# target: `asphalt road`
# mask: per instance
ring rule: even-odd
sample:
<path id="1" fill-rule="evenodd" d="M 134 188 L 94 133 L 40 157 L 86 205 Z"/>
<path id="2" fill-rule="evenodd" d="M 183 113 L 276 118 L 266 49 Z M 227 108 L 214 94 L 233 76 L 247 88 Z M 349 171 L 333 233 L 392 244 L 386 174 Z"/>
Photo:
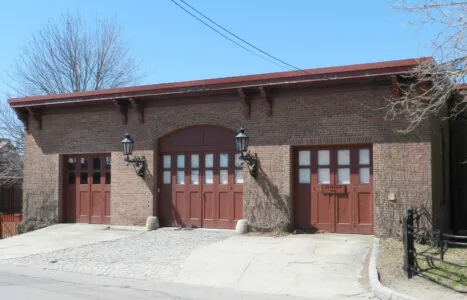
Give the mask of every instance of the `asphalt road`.
<path id="1" fill-rule="evenodd" d="M 129 299 L 168 299 L 194 300 L 227 299 L 250 299 L 267 300 L 290 299 L 297 300 L 306 298 L 289 297 L 282 295 L 266 295 L 258 293 L 242 292 L 233 290 L 180 284 L 174 283 L 103 277 L 50 270 L 44 270 L 31 267 L 21 267 L 9 265 L 0 265 L 0 298 L 20 300 L 25 299 L 43 300 L 54 299 L 68 300 L 83 299 L 89 300 L 94 299 L 112 300 Z"/>

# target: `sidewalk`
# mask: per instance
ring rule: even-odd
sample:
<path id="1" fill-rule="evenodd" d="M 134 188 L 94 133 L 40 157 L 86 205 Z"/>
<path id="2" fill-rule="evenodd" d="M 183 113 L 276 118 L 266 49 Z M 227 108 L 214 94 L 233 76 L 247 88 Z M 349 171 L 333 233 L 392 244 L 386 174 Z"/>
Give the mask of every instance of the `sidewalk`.
<path id="1" fill-rule="evenodd" d="M 23 257 L 41 253 L 45 253 L 58 250 L 92 244 L 104 241 L 114 240 L 134 235 L 146 231 L 144 227 L 122 227 L 114 228 L 108 225 L 84 224 L 57 224 L 45 228 L 8 238 L 0 240 L 0 260 Z"/>

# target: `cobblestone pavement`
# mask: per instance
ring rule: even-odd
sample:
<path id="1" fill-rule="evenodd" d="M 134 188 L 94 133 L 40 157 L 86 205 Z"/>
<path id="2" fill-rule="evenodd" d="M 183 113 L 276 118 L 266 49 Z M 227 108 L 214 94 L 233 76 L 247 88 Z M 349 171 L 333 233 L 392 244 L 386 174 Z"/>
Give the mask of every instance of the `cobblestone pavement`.
<path id="1" fill-rule="evenodd" d="M 102 242 L 88 245 L 29 256 L 21 258 L 4 260 L 3 262 L 18 265 L 28 265 L 40 268 L 107 276 L 141 279 L 152 279 L 171 280 L 175 279 L 184 261 L 195 248 L 212 243 L 224 240 L 232 236 L 233 231 L 225 230 L 192 229 L 162 228 L 155 231 L 146 232 L 113 241 Z"/>

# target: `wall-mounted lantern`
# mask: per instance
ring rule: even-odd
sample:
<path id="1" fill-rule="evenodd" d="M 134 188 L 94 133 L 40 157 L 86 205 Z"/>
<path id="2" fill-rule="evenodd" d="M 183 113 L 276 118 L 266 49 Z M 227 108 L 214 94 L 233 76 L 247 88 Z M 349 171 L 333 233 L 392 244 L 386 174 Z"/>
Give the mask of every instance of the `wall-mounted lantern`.
<path id="1" fill-rule="evenodd" d="M 126 156 L 124 160 L 127 165 L 131 163 L 134 165 L 136 172 L 138 176 L 144 177 L 145 171 L 145 164 L 146 162 L 144 157 L 140 157 L 136 156 L 134 158 L 130 159 L 129 155 L 133 155 L 132 154 L 134 146 L 134 142 L 131 138 L 129 134 L 125 134 L 124 138 L 122 141 L 122 147 L 123 155 Z"/>
<path id="2" fill-rule="evenodd" d="M 248 135 L 245 133 L 245 129 L 241 127 L 238 131 L 237 135 L 235 136 L 236 146 L 236 152 L 241 154 L 239 158 L 247 163 L 250 175 L 255 178 L 256 178 L 257 172 L 257 157 L 256 153 L 252 154 L 251 153 L 248 149 L 248 145 L 249 139 Z"/>

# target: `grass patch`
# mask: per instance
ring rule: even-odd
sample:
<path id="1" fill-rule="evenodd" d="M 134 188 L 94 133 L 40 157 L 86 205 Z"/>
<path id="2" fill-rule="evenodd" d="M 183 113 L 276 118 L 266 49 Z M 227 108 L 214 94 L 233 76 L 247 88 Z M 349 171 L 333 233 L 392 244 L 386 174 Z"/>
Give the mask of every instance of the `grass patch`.
<path id="1" fill-rule="evenodd" d="M 467 266 L 467 249 L 452 248 L 447 250 L 444 257 L 444 261 L 451 263 L 458 264 L 459 266 L 452 265 L 434 260 L 420 255 L 416 255 L 416 262 L 421 273 L 443 283 L 459 290 L 466 291 L 467 293 L 467 267 L 462 267 L 462 265 Z M 429 247 L 430 246 L 416 244 L 417 253 L 419 253 L 439 258 L 439 254 L 438 249 Z"/>

